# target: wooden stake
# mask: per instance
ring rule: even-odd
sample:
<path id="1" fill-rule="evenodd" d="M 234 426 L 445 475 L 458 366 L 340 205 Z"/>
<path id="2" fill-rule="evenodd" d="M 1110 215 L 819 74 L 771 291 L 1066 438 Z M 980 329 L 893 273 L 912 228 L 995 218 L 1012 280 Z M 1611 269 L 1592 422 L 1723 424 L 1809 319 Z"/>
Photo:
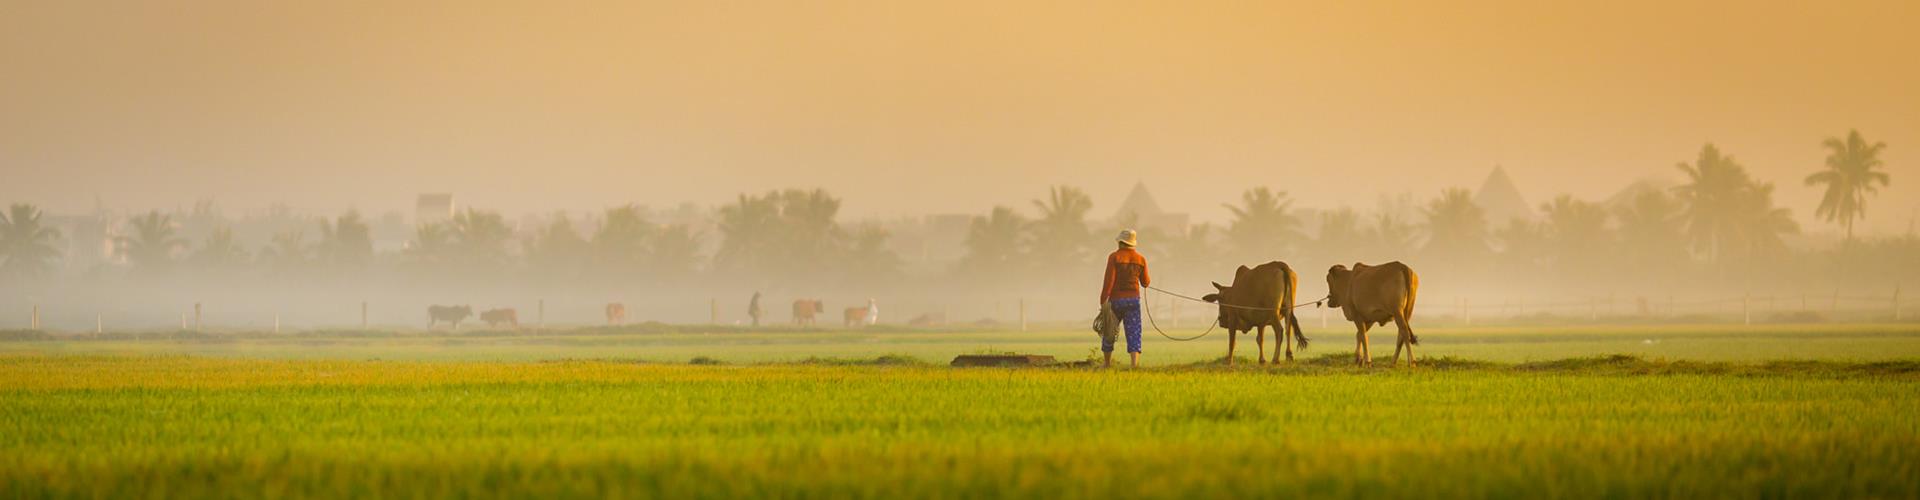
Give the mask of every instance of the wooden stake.
<path id="1" fill-rule="evenodd" d="M 368 305 L 366 301 L 364 301 L 360 304 L 361 328 L 364 330 L 368 328 Z"/>
<path id="2" fill-rule="evenodd" d="M 717 303 L 717 298 L 710 299 L 710 324 L 719 324 L 719 311 Z"/>
<path id="3" fill-rule="evenodd" d="M 39 307 L 37 304 L 32 306 L 32 312 L 30 322 L 30 330 L 40 330 Z"/>
<path id="4" fill-rule="evenodd" d="M 1742 304 L 1743 324 L 1751 325 L 1751 296 L 1750 293 L 1746 295 L 1743 295 Z"/>
<path id="5" fill-rule="evenodd" d="M 538 320 L 537 321 L 537 329 L 544 329 L 546 324 L 544 312 L 545 310 L 544 303 L 544 299 L 540 299 L 538 302 L 537 311 Z"/>
<path id="6" fill-rule="evenodd" d="M 274 316 L 273 329 L 273 333 L 278 334 L 281 332 L 281 324 L 280 315 L 276 313 Z"/>
<path id="7" fill-rule="evenodd" d="M 193 304 L 193 326 L 195 331 L 202 330 L 202 307 L 201 303 L 197 302 Z"/>
<path id="8" fill-rule="evenodd" d="M 1018 300 L 1019 316 L 1020 331 L 1024 332 L 1028 331 L 1027 309 L 1025 299 L 1022 298 Z"/>
<path id="9" fill-rule="evenodd" d="M 100 314 L 96 314 L 96 335 L 99 335 L 103 333 L 103 320 Z"/>

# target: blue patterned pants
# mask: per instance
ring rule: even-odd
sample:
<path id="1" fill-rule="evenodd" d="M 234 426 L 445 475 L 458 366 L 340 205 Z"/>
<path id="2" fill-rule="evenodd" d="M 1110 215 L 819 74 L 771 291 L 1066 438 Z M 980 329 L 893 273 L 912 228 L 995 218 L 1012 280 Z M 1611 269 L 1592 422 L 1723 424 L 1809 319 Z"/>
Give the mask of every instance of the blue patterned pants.
<path id="1" fill-rule="evenodd" d="M 1117 298 L 1109 300 L 1114 312 L 1122 321 L 1124 328 L 1127 345 L 1127 353 L 1142 353 L 1141 303 L 1139 298 Z M 1102 346 L 1103 352 L 1109 353 L 1113 352 L 1115 346 L 1111 340 L 1103 339 Z"/>

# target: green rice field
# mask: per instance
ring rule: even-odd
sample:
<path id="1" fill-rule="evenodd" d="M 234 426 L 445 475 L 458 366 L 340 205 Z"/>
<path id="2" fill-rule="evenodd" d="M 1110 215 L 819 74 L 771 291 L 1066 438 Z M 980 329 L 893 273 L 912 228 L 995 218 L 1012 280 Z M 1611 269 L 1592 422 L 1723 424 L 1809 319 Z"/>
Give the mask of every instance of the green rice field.
<path id="1" fill-rule="evenodd" d="M 1095 339 L 1081 332 L 899 331 L 695 332 L 594 330 L 542 334 L 383 332 L 277 335 L 152 334 L 0 341 L 0 494 L 9 497 L 232 497 L 1055 498 L 1386 497 L 1623 498 L 1910 498 L 1920 494 L 1920 329 L 1913 325 L 1773 325 L 1765 326 L 1633 326 L 1424 330 L 1420 369 L 1388 368 L 1391 338 L 1375 336 L 1373 369 L 1350 367 L 1352 336 L 1310 331 L 1315 345 L 1292 364 L 1220 366 L 1224 337 L 1179 344 L 1149 336 L 1147 369 L 955 369 L 944 364 L 954 354 L 1013 351 L 1084 360 Z"/>

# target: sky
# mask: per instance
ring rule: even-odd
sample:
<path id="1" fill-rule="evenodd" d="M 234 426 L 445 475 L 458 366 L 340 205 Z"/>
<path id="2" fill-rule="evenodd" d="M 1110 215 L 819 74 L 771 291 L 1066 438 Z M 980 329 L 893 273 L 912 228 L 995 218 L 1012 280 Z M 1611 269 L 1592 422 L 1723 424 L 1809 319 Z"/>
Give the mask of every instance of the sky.
<path id="1" fill-rule="evenodd" d="M 259 212 L 279 201 L 303 211 L 409 211 L 419 192 L 453 192 L 461 204 L 515 213 L 596 209 L 619 204 L 721 204 L 742 192 L 818 186 L 843 197 L 849 218 L 985 211 L 996 203 L 1026 209 L 1054 183 L 1085 187 L 1105 216 L 1135 182 L 1146 182 L 1166 208 L 1217 221 L 1242 189 L 1263 185 L 1286 191 L 1302 206 L 1372 208 L 1381 195 L 1408 193 L 1425 200 L 1447 187 L 1476 187 L 1493 165 L 1503 165 L 1535 205 L 1558 193 L 1601 199 L 1639 178 L 1676 178 L 1675 166 L 1712 141 L 1778 188 L 1779 199 L 1807 224 L 1820 191 L 1800 181 L 1822 163 L 1821 139 L 1856 129 L 1890 145 L 1883 156 L 1894 183 L 1870 202 L 1863 231 L 1905 231 L 1920 202 L 1920 2 L 998 2 L 904 2 L 64 1 L 0 0 L 0 203 L 29 202 L 56 212 L 180 207 L 211 199 L 231 214 Z"/>

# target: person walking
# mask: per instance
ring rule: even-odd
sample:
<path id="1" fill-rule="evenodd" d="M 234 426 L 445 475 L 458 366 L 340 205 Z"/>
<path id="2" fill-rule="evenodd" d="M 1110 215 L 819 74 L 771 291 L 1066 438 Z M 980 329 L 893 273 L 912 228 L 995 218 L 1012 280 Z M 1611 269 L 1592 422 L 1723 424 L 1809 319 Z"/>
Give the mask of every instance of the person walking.
<path id="1" fill-rule="evenodd" d="M 1108 256 L 1099 299 L 1102 306 L 1110 305 L 1115 315 L 1119 317 L 1124 326 L 1127 350 L 1131 358 L 1131 366 L 1137 368 L 1142 347 L 1141 303 L 1142 289 L 1150 284 L 1147 261 L 1137 250 L 1137 232 L 1131 229 L 1124 229 L 1116 236 L 1117 249 Z M 1111 367 L 1115 339 L 1103 338 L 1102 347 L 1105 356 L 1104 366 Z"/>
<path id="2" fill-rule="evenodd" d="M 763 311 L 760 305 L 761 293 L 757 291 L 751 297 L 748 307 L 748 314 L 751 319 L 751 323 L 753 327 L 759 327 Z"/>

